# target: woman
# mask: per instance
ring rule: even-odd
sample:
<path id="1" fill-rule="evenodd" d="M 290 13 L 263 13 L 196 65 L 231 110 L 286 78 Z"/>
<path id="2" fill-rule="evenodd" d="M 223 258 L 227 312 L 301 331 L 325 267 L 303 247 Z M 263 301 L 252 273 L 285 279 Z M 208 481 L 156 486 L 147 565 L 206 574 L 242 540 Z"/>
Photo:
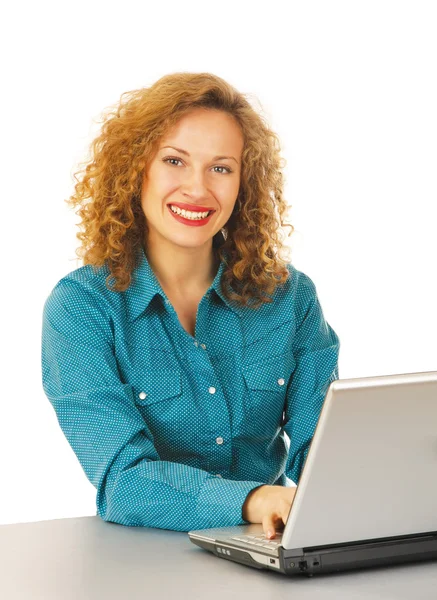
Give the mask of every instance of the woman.
<path id="1" fill-rule="evenodd" d="M 327 389 L 338 376 L 339 338 L 324 318 L 313 281 L 283 258 L 282 232 L 287 207 L 282 194 L 283 180 L 278 140 L 243 95 L 219 77 L 206 73 L 177 73 L 164 76 L 150 87 L 129 93 L 112 114 L 107 115 L 100 134 L 92 143 L 92 157 L 68 202 L 78 207 L 84 231 L 78 234 L 84 265 L 63 277 L 54 287 L 44 304 L 42 336 L 42 378 L 44 391 L 55 409 L 61 427 L 91 483 L 96 487 L 97 513 L 104 521 L 185 531 L 260 522 L 268 538 L 285 524 Z M 290 437 L 289 450 L 284 433 Z"/>

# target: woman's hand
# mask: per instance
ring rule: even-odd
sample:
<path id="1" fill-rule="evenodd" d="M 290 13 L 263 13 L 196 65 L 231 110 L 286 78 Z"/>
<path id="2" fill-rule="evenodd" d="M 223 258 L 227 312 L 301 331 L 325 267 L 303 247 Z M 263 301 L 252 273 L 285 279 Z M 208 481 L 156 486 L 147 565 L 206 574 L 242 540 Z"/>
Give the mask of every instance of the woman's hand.
<path id="1" fill-rule="evenodd" d="M 246 498 L 242 508 L 242 515 L 245 520 L 251 523 L 262 523 L 264 532 L 267 538 L 274 538 L 276 533 L 276 529 L 282 531 L 286 522 L 293 502 L 297 487 L 287 487 L 272 485 L 263 485 L 251 491 Z"/>

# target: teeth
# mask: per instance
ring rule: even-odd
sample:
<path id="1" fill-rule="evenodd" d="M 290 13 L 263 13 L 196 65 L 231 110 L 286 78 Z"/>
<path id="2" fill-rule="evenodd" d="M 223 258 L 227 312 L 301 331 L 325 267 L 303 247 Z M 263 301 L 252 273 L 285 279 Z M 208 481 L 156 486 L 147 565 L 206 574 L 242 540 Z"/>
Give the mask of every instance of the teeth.
<path id="1" fill-rule="evenodd" d="M 203 212 L 196 212 L 188 211 L 184 210 L 172 205 L 170 205 L 170 209 L 175 213 L 181 215 L 185 218 L 189 219 L 196 220 L 202 219 L 207 217 L 209 213 L 209 211 Z"/>

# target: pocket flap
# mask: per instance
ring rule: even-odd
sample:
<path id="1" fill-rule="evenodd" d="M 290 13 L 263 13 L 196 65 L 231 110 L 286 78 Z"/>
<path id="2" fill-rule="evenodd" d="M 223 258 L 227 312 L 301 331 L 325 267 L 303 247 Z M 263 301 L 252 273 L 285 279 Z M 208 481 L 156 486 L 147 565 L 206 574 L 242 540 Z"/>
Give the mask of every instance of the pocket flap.
<path id="1" fill-rule="evenodd" d="M 280 391 L 286 389 L 290 376 L 294 369 L 294 359 L 291 353 L 288 353 L 274 357 L 259 362 L 244 366 L 242 370 L 245 381 L 250 389 L 259 390 Z"/>
<path id="2" fill-rule="evenodd" d="M 146 374 L 138 379 L 134 387 L 136 403 L 140 405 L 147 405 L 177 396 L 182 393 L 181 376 L 178 370 L 163 368 L 158 369 L 148 369 Z"/>

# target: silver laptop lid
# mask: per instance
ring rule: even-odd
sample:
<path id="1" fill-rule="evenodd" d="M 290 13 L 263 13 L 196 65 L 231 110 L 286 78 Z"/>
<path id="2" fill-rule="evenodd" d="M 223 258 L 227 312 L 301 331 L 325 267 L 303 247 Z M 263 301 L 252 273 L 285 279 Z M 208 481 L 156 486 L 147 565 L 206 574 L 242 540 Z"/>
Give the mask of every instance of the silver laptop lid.
<path id="1" fill-rule="evenodd" d="M 282 538 L 282 547 L 290 549 L 426 532 L 437 530 L 437 371 L 429 372 L 337 380 L 330 384 L 303 472 Z"/>

